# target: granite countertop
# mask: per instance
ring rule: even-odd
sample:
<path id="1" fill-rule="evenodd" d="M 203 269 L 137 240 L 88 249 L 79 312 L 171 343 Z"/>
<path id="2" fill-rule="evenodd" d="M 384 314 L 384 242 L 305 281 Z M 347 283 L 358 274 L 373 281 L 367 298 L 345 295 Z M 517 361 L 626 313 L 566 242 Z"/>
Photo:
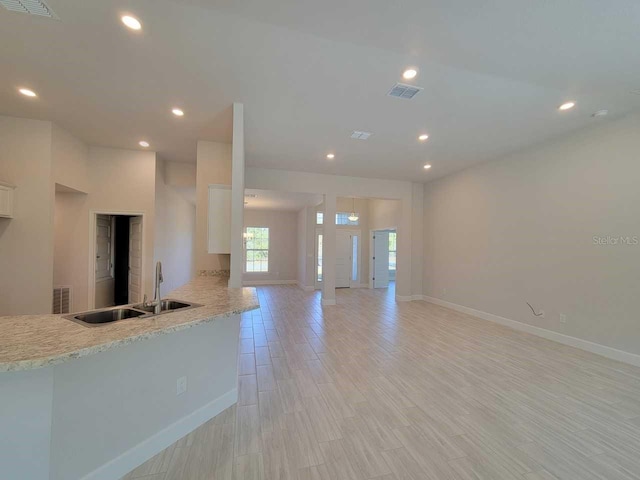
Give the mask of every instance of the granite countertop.
<path id="1" fill-rule="evenodd" d="M 223 317 L 259 308 L 257 293 L 254 288 L 229 289 L 227 285 L 228 279 L 224 277 L 201 276 L 168 294 L 163 294 L 163 298 L 170 298 L 201 304 L 202 307 L 168 313 L 148 318 L 133 318 L 93 327 L 87 327 L 53 314 L 8 316 L 0 316 L 0 372 L 27 370 L 50 366 L 156 336 L 182 330 Z"/>

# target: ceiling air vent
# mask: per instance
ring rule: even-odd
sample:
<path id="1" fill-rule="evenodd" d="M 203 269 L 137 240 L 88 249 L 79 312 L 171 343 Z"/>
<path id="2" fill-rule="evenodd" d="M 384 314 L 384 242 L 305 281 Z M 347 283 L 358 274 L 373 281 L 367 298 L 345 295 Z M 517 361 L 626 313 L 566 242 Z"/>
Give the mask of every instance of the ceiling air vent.
<path id="1" fill-rule="evenodd" d="M 40 16 L 56 19 L 58 19 L 57 15 L 52 11 L 50 7 L 40 0 L 0 0 L 0 4 L 10 11 Z"/>
<path id="2" fill-rule="evenodd" d="M 354 139 L 363 140 L 367 140 L 372 134 L 371 132 L 355 131 L 351 134 L 351 138 Z"/>
<path id="3" fill-rule="evenodd" d="M 422 90 L 422 88 L 400 83 L 396 83 L 393 88 L 389 91 L 388 96 L 395 97 L 407 99 L 411 99 Z"/>

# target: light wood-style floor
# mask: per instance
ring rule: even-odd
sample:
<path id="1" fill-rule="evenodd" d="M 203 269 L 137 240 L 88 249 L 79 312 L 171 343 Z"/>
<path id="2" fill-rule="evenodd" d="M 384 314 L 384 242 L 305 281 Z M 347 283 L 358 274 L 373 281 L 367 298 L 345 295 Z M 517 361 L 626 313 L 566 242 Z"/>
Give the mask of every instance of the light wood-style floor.
<path id="1" fill-rule="evenodd" d="M 640 479 L 640 369 L 509 329 L 425 302 L 395 303 L 392 291 L 338 290 L 338 306 L 320 308 L 318 293 L 306 293 L 294 286 L 259 287 L 262 309 L 243 316 L 240 344 L 238 403 L 126 476 L 126 480 L 232 480 L 249 479 L 344 480 L 461 479 L 592 480 Z"/>

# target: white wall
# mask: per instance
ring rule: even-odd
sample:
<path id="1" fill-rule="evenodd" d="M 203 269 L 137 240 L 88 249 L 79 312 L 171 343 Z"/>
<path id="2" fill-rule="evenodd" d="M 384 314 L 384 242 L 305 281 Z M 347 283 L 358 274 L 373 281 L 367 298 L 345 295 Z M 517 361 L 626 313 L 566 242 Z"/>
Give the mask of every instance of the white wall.
<path id="1" fill-rule="evenodd" d="M 297 214 L 297 284 L 303 288 L 311 285 L 307 285 L 307 253 L 308 255 L 307 246 L 307 240 L 309 232 L 308 229 L 308 208 L 304 207 Z"/>
<path id="2" fill-rule="evenodd" d="M 55 124 L 52 124 L 52 140 L 51 149 L 53 182 L 81 192 L 88 193 L 90 189 L 89 181 L 88 146 L 78 139 Z"/>
<path id="3" fill-rule="evenodd" d="M 208 254 L 208 186 L 212 184 L 231 185 L 232 175 L 231 144 L 202 141 L 199 141 L 197 147 L 196 212 L 196 239 L 195 244 L 196 270 L 230 270 L 230 255 Z"/>
<path id="4" fill-rule="evenodd" d="M 168 184 L 168 176 L 165 172 L 168 165 L 173 174 L 180 178 L 187 177 L 189 173 L 179 174 L 180 165 L 171 165 L 175 162 L 165 162 L 158 159 L 156 163 L 155 210 L 154 262 L 161 261 L 163 265 L 163 272 L 164 282 L 161 287 L 162 294 L 175 289 L 189 282 L 195 275 L 195 257 L 194 253 L 195 231 L 195 205 L 190 203 L 172 186 Z"/>
<path id="5" fill-rule="evenodd" d="M 127 213 L 144 214 L 143 222 L 144 274 L 144 292 L 152 298 L 154 283 L 154 271 L 155 200 L 156 152 L 150 152 L 99 147 L 91 147 L 89 151 L 90 193 L 88 200 L 89 212 Z M 81 226 L 85 231 L 89 231 L 88 222 L 86 227 Z M 89 221 L 88 214 L 85 222 Z M 87 268 L 89 260 L 87 255 Z"/>
<path id="6" fill-rule="evenodd" d="M 640 268 L 640 245 L 598 245 L 594 239 L 624 236 L 640 236 L 640 161 L 640 116 L 634 116 L 597 127 L 498 161 L 483 164 L 426 185 L 424 197 L 424 293 L 429 296 L 631 353 L 640 354 L 640 325 L 638 321 L 638 283 Z M 546 313 L 545 318 L 534 317 L 525 302 Z M 559 314 L 567 315 L 567 323 L 560 323 Z"/>
<path id="7" fill-rule="evenodd" d="M 53 225 L 54 187 L 51 177 L 51 160 L 52 126 L 50 122 L 0 116 L 0 178 L 17 186 L 14 192 L 14 219 L 0 219 L 0 315 L 31 314 L 50 313 L 52 297 L 54 230 Z"/>
<path id="8" fill-rule="evenodd" d="M 397 228 L 401 220 L 401 205 L 399 201 L 378 199 L 371 199 L 369 202 L 369 217 L 370 215 L 369 228 L 372 230 L 380 230 L 392 228 Z"/>
<path id="9" fill-rule="evenodd" d="M 298 271 L 298 216 L 296 212 L 286 211 L 260 210 L 254 210 L 244 209 L 244 227 L 269 227 L 269 273 L 243 273 L 243 282 L 278 282 L 287 281 L 296 282 Z"/>

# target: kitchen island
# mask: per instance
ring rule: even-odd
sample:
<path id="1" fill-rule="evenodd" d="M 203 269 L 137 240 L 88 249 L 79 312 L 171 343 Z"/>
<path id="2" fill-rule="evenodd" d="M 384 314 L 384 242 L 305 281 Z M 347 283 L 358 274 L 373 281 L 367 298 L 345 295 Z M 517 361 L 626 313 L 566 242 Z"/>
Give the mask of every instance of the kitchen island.
<path id="1" fill-rule="evenodd" d="M 237 398 L 237 355 L 240 314 L 260 307 L 254 288 L 228 289 L 226 277 L 199 277 L 164 297 L 201 304 L 201 307 L 144 318 L 133 318 L 93 327 L 84 326 L 57 315 L 32 315 L 0 317 L 0 461 L 3 479 L 116 479 L 236 402 Z"/>

